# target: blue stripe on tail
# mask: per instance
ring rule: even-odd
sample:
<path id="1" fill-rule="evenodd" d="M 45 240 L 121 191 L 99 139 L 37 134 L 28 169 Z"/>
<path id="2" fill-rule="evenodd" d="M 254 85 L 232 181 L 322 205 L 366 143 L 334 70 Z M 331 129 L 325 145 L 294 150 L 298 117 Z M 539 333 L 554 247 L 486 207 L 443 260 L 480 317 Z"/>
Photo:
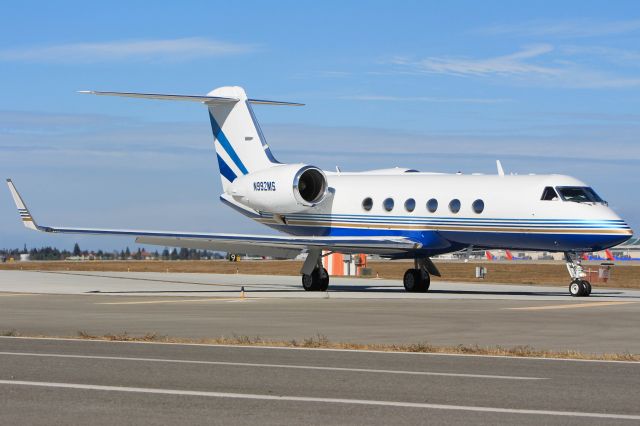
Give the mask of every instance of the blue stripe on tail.
<path id="1" fill-rule="evenodd" d="M 218 162 L 220 172 L 229 182 L 233 182 L 237 177 L 236 175 L 221 157 L 217 154 L 216 154 Z"/>
<path id="2" fill-rule="evenodd" d="M 246 175 L 248 171 L 240 159 L 231 145 L 229 141 L 216 121 L 210 111 L 209 112 L 210 120 L 214 136 L 218 141 L 241 172 Z M 225 167 L 233 174 L 235 180 L 235 175 L 225 163 Z M 221 164 L 221 160 L 218 155 L 219 164 Z M 222 165 L 220 171 L 222 172 Z"/>

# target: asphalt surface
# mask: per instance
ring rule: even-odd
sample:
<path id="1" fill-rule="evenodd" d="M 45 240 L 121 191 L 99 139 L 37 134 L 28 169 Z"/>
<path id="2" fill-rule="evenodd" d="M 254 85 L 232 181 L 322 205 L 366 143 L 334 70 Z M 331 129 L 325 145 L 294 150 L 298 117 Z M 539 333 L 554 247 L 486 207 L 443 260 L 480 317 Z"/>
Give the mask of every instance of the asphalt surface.
<path id="1" fill-rule="evenodd" d="M 594 353 L 640 353 L 640 291 L 595 289 L 593 298 L 575 298 L 559 294 L 560 289 L 545 287 L 434 283 L 434 293 L 414 295 L 405 293 L 396 281 L 372 289 L 371 280 L 344 280 L 327 293 L 310 293 L 302 291 L 292 277 L 212 276 L 190 276 L 186 274 L 64 274 L 0 271 L 0 311 L 0 333 L 14 331 L 22 335 L 75 336 L 81 331 L 94 335 L 129 333 L 136 336 L 154 332 L 162 337 L 209 338 L 237 336 L 259 337 L 270 340 L 299 340 L 320 335 L 334 342 L 400 344 L 427 342 L 434 345 L 529 346 L 540 349 Z M 247 282 L 245 298 L 241 300 L 237 282 Z"/>
<path id="2" fill-rule="evenodd" d="M 526 359 L 491 357 L 296 349 L 289 349 L 26 339 L 0 337 L 0 424 L 325 424 L 414 424 L 419 423 L 448 424 L 631 424 L 640 422 L 639 363 Z"/>

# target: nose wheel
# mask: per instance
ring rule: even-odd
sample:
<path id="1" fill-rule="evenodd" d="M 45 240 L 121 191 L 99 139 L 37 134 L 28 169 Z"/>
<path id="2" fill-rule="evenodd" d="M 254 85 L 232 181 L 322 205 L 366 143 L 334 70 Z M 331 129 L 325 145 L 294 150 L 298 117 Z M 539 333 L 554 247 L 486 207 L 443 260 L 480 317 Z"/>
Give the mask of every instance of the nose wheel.
<path id="1" fill-rule="evenodd" d="M 586 275 L 579 259 L 570 253 L 565 253 L 566 265 L 572 280 L 569 286 L 569 292 L 572 297 L 588 297 L 591 293 L 592 287 L 589 281 L 585 280 Z"/>
<path id="2" fill-rule="evenodd" d="M 576 279 L 572 281 L 569 287 L 570 294 L 574 297 L 579 297 L 590 296 L 592 287 L 589 281 Z"/>

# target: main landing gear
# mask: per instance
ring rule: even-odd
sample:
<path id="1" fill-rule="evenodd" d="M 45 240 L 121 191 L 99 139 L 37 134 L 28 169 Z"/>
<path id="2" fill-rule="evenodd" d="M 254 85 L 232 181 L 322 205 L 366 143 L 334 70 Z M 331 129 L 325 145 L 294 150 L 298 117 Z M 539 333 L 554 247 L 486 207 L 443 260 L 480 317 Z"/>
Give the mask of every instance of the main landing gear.
<path id="1" fill-rule="evenodd" d="M 569 286 L 569 293 L 574 297 L 588 297 L 591 293 L 592 287 L 589 281 L 585 279 L 586 275 L 578 257 L 567 252 L 565 253 L 566 265 L 572 280 Z"/>
<path id="2" fill-rule="evenodd" d="M 321 266 L 314 268 L 311 274 L 302 274 L 302 284 L 305 291 L 327 291 L 329 284 L 329 275 L 327 271 L 324 267 Z"/>
<path id="3" fill-rule="evenodd" d="M 413 268 L 407 270 L 404 275 L 403 280 L 404 287 L 407 292 L 427 292 L 429 288 L 430 284 L 430 276 L 427 271 L 421 268 Z"/>
<path id="4" fill-rule="evenodd" d="M 430 275 L 440 276 L 440 272 L 438 270 L 429 258 L 416 258 L 414 262 L 414 268 L 409 269 L 404 273 L 403 282 L 406 292 L 427 292 L 430 286 Z"/>
<path id="5" fill-rule="evenodd" d="M 304 263 L 301 271 L 302 277 L 302 284 L 305 291 L 327 291 L 329 284 L 329 275 L 326 269 L 322 265 L 321 258 L 322 260 L 322 254 L 320 250 L 314 249 L 315 250 L 310 250 Z"/>

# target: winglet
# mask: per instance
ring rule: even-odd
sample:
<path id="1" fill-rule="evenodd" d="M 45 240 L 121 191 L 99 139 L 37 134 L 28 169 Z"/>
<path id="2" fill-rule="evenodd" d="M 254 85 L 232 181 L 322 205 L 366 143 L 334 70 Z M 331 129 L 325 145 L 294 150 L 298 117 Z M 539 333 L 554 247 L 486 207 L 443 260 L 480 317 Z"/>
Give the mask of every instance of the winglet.
<path id="1" fill-rule="evenodd" d="M 13 183 L 11 179 L 6 179 L 7 183 L 15 204 L 21 217 L 24 226 L 30 229 L 35 230 L 39 230 L 38 226 L 32 217 L 24 202 L 18 192 Z"/>

